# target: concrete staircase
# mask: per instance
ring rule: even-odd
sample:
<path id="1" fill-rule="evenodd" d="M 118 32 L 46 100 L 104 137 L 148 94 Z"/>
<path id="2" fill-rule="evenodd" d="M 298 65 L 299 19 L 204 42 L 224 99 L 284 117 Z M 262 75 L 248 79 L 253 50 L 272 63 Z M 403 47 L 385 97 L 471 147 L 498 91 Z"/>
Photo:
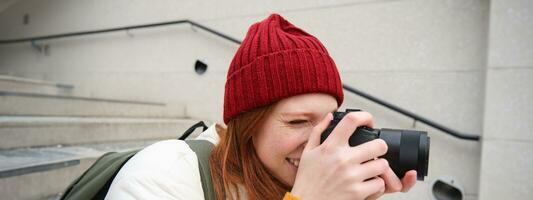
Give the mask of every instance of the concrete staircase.
<path id="1" fill-rule="evenodd" d="M 22 92 L 40 94 L 58 95 L 63 94 L 70 94 L 74 88 L 74 86 L 69 84 L 63 84 L 46 81 L 25 78 L 13 76 L 3 75 L 0 74 L 0 91 L 5 92 Z"/>
<path id="2" fill-rule="evenodd" d="M 133 149 L 138 149 L 163 139 L 174 139 L 180 136 L 184 131 L 198 120 L 185 119 L 180 115 L 181 111 L 166 109 L 166 104 L 161 102 L 134 101 L 121 99 L 110 99 L 78 96 L 72 95 L 75 86 L 38 80 L 1 75 L 0 80 L 0 189 L 1 199 L 57 199 L 65 188 L 84 171 L 101 155 L 110 151 L 125 151 Z"/>

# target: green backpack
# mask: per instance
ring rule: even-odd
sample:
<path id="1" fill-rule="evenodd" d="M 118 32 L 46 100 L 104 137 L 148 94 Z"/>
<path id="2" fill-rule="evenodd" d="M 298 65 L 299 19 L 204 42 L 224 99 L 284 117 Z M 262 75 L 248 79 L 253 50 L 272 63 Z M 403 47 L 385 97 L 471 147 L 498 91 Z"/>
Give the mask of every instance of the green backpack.
<path id="1" fill-rule="evenodd" d="M 124 152 L 111 152 L 103 155 L 86 171 L 68 187 L 63 195 L 62 194 L 61 200 L 80 200 L 95 199 L 97 200 L 104 199 L 114 178 L 125 163 L 141 149 Z M 212 143 L 205 140 L 184 140 L 196 154 L 198 158 L 198 163 L 205 200 L 215 200 L 208 160 L 209 155 L 213 147 Z M 203 127 L 204 132 L 208 127 L 201 121 L 188 129 L 179 139 L 183 140 L 193 132 L 197 127 Z"/>

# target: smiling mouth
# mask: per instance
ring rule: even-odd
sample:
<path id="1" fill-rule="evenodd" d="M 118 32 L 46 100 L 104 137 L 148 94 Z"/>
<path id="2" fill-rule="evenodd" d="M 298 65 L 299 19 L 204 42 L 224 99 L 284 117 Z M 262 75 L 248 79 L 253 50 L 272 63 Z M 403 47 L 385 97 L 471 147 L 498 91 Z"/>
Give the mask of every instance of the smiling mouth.
<path id="1" fill-rule="evenodd" d="M 287 161 L 291 164 L 297 168 L 298 168 L 300 161 L 299 157 L 298 159 L 292 158 L 286 158 Z"/>

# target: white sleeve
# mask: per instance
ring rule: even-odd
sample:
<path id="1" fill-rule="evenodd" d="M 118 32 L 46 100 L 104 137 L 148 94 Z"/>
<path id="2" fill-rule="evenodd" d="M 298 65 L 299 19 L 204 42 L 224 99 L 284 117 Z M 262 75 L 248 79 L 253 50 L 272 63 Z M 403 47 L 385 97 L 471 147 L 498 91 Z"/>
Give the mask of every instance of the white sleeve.
<path id="1" fill-rule="evenodd" d="M 197 159 L 196 155 L 185 142 L 177 140 L 166 140 L 147 147 L 138 153 L 127 162 L 121 169 L 113 181 L 105 199 L 109 200 L 148 199 L 159 199 L 202 200 L 204 199 Z"/>

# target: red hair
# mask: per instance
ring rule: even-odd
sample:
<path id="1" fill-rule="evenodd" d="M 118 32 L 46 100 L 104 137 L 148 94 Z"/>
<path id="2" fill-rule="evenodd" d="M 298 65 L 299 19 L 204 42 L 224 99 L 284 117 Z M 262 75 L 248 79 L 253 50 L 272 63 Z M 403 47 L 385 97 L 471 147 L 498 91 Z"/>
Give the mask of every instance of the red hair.
<path id="1" fill-rule="evenodd" d="M 266 199 L 282 199 L 285 192 L 290 190 L 291 187 L 283 183 L 277 179 L 267 170 L 258 157 L 254 148 L 252 138 L 262 123 L 264 118 L 270 114 L 274 106 L 269 104 L 269 106 L 258 108 L 240 115 L 229 121 L 227 125 L 227 129 L 219 131 L 220 140 L 218 145 L 215 146 L 209 158 L 210 168 L 212 176 L 216 199 L 241 199 L 239 192 L 240 187 L 246 191 L 247 198 L 251 200 Z"/>

